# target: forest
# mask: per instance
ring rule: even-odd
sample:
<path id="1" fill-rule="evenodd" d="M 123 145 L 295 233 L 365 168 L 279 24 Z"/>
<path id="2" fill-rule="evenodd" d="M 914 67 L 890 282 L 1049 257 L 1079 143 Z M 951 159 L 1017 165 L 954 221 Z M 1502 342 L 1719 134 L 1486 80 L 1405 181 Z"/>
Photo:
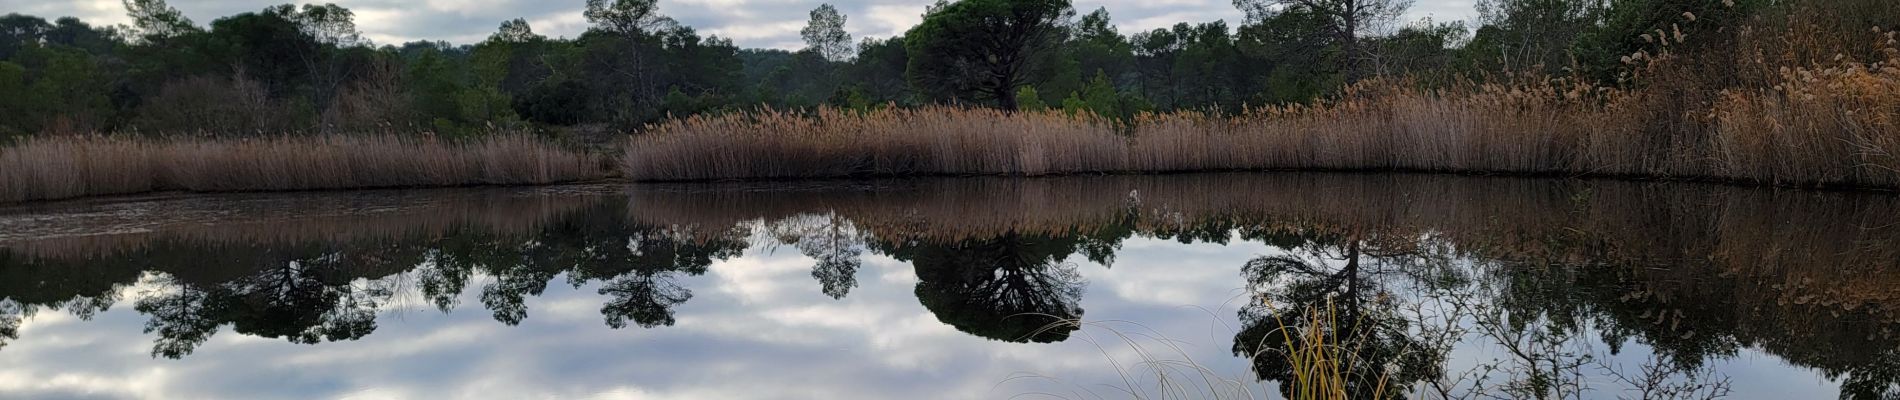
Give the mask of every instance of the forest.
<path id="1" fill-rule="evenodd" d="M 1223 22 L 1187 23 L 1130 36 L 1118 32 L 1104 8 L 1077 17 L 1066 1 L 980 1 L 943 3 L 918 11 L 930 18 L 903 37 L 854 39 L 843 29 L 847 17 L 830 5 L 818 5 L 802 34 L 809 46 L 799 51 L 741 48 L 718 36 L 704 36 L 657 13 L 654 0 L 588 0 L 585 15 L 594 26 L 578 38 L 550 38 L 536 34 L 524 19 L 504 21 L 486 41 L 470 44 L 439 42 L 376 44 L 363 38 L 349 9 L 334 5 L 275 6 L 198 25 L 161 0 L 127 0 L 133 26 L 93 26 L 76 19 L 9 15 L 0 21 L 0 79 L 14 104 L 0 104 L 4 133 L 121 132 L 219 134 L 391 130 L 463 135 L 496 129 L 595 126 L 626 132 L 670 116 L 756 109 L 858 108 L 944 104 L 1033 109 L 1055 107 L 1126 116 L 1137 112 L 1200 109 L 1236 111 L 1247 105 L 1307 102 L 1334 91 L 1354 76 L 1494 67 L 1477 61 L 1492 51 L 1455 48 L 1468 40 L 1465 26 L 1424 21 L 1391 27 L 1404 5 L 1392 0 L 1366 1 L 1360 26 L 1338 26 L 1327 5 L 1277 12 L 1270 0 L 1250 0 L 1236 5 L 1250 10 L 1248 22 L 1233 28 Z M 962 16 L 1011 11 L 1034 6 L 1030 29 L 1007 37 Z M 1500 24 L 1523 24 L 1529 13 L 1564 12 L 1569 19 L 1597 18 L 1607 10 L 1498 10 L 1485 14 Z M 1541 34 L 1482 29 L 1477 40 L 1499 49 L 1542 44 L 1504 43 Z M 966 68 L 971 56 L 1007 53 L 1021 55 L 980 69 Z M 1547 53 L 1517 63 L 1560 65 Z M 994 39 L 999 48 L 958 47 Z M 1367 36 L 1366 31 L 1397 28 L 1387 35 Z M 959 76 L 980 71 L 998 76 Z"/>
<path id="2" fill-rule="evenodd" d="M 1593 174 L 1734 181 L 1773 185 L 1893 187 L 1900 184 L 1900 59 L 1889 24 L 1900 19 L 1900 4 L 1883 0 L 1480 0 L 1475 21 L 1402 21 L 1409 0 L 1234 0 L 1244 21 L 1185 22 L 1146 32 L 1119 32 L 1108 10 L 1077 11 L 1067 0 L 942 0 L 919 10 L 923 21 L 898 37 L 854 39 L 844 28 L 848 17 L 826 3 L 811 9 L 802 50 L 745 49 L 659 14 L 657 0 L 584 0 L 589 30 L 575 38 L 541 36 L 523 19 L 504 21 L 481 43 L 374 43 L 363 37 L 350 10 L 333 4 L 279 5 L 198 24 L 161 0 L 123 0 L 132 25 L 98 27 L 74 18 L 0 17 L 0 130 L 14 145 L 0 148 L 0 201 L 170 189 L 203 190 L 170 176 L 286 162 L 258 159 L 211 167 L 172 160 L 180 147 L 228 146 L 229 139 L 260 138 L 269 143 L 327 142 L 350 154 L 524 142 L 557 161 L 468 161 L 535 170 L 536 179 L 379 179 L 362 177 L 283 186 L 302 188 L 541 182 L 617 176 L 667 180 L 930 174 L 1036 174 L 1216 169 L 1364 169 Z M 148 169 L 124 185 L 50 188 L 125 168 Z M 33 172 L 33 166 L 69 162 L 85 154 L 119 154 L 116 164 Z M 962 154 L 997 158 L 981 165 L 943 165 Z M 360 158 L 300 160 L 296 165 L 366 161 Z"/>

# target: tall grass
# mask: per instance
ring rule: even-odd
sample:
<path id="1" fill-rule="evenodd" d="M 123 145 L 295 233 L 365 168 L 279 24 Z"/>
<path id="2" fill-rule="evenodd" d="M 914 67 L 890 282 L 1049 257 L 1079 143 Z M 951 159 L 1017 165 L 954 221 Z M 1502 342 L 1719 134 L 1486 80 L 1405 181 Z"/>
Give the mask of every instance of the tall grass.
<path id="1" fill-rule="evenodd" d="M 1357 364 L 1366 361 L 1358 359 L 1358 347 L 1365 345 L 1366 338 L 1354 337 L 1341 337 L 1340 323 L 1336 306 L 1329 299 L 1324 310 L 1312 305 L 1291 324 L 1276 312 L 1274 317 L 1281 331 L 1265 337 L 1279 337 L 1283 340 L 1278 349 L 1268 346 L 1255 346 L 1262 349 L 1251 354 L 1251 358 L 1266 357 L 1280 357 L 1290 366 L 1292 379 L 1285 383 L 1285 391 L 1289 400 L 1349 400 L 1354 397 L 1348 386 L 1361 386 L 1371 389 L 1371 398 L 1380 399 L 1387 398 L 1389 371 Z M 1364 372 L 1381 371 L 1375 377 Z"/>
<path id="2" fill-rule="evenodd" d="M 1060 115 L 928 107 L 920 109 L 895 109 L 864 114 L 822 108 L 812 115 L 768 110 L 753 114 L 699 115 L 663 123 L 625 147 L 622 162 L 625 171 L 640 179 L 675 180 L 736 178 L 781 178 L 927 174 L 1038 174 L 1114 169 L 1124 164 L 1118 156 L 1125 145 L 1113 132 L 1114 124 L 1098 118 L 1072 118 Z"/>
<path id="3" fill-rule="evenodd" d="M 214 192 L 396 187 L 541 184 L 599 178 L 606 175 L 595 158 L 527 135 L 501 135 L 463 142 L 386 135 L 382 136 L 291 136 L 256 139 L 144 139 L 74 136 L 31 138 L 15 145 L 0 147 L 0 203 L 169 190 Z"/>
<path id="4" fill-rule="evenodd" d="M 623 144 L 621 167 L 628 178 L 651 181 L 980 174 L 1016 175 L 1278 169 L 1393 170 L 1615 176 L 1725 181 L 1788 186 L 1844 186 L 1900 188 L 1900 55 L 1894 33 L 1874 29 L 1863 39 L 1844 39 L 1838 30 L 1816 30 L 1813 13 L 1795 13 L 1756 21 L 1744 29 L 1700 31 L 1741 43 L 1732 51 L 1676 55 L 1669 39 L 1625 58 L 1634 74 L 1626 85 L 1604 86 L 1573 77 L 1513 76 L 1428 89 L 1405 78 L 1368 80 L 1318 104 L 1255 108 L 1231 117 L 1192 112 L 1141 115 L 1127 122 L 1059 113 L 1016 113 L 943 107 L 855 112 L 822 109 L 809 113 L 774 111 L 685 118 L 663 122 Z"/>
<path id="5" fill-rule="evenodd" d="M 824 109 L 808 115 L 784 112 L 694 117 L 662 123 L 624 144 L 621 166 L 626 177 L 649 181 L 927 175 L 1042 175 L 1086 173 L 1304 169 L 1333 170 L 1390 170 L 1622 176 L 1732 181 L 1764 184 L 1900 187 L 1900 71 L 1891 66 L 1850 65 L 1823 69 L 1808 82 L 1809 70 L 1796 70 L 1782 91 L 1730 92 L 1704 116 L 1661 115 L 1649 105 L 1669 101 L 1664 94 L 1594 87 L 1561 79 L 1468 85 L 1452 89 L 1424 90 L 1402 81 L 1376 81 L 1353 88 L 1341 99 L 1317 105 L 1258 109 L 1233 117 L 1187 112 L 1143 116 L 1125 123 L 1057 113 L 1014 113 L 941 107 L 856 113 Z M 1696 118 L 1698 132 L 1661 128 L 1683 118 Z"/>

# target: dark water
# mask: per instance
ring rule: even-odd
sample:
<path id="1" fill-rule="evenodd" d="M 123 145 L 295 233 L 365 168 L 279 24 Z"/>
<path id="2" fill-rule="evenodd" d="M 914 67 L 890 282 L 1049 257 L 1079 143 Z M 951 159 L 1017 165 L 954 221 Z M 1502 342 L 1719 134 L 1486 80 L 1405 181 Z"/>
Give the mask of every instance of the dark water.
<path id="1" fill-rule="evenodd" d="M 204 196 L 0 208 L 0 398 L 1011 398 L 1276 398 L 1291 369 L 1283 352 L 1306 341 L 1280 334 L 1323 319 L 1356 397 L 1461 398 L 1875 398 L 1900 394 L 1900 198 L 1884 194 L 1780 191 L 1697 185 L 1399 175 L 1213 175 L 594 187 Z"/>

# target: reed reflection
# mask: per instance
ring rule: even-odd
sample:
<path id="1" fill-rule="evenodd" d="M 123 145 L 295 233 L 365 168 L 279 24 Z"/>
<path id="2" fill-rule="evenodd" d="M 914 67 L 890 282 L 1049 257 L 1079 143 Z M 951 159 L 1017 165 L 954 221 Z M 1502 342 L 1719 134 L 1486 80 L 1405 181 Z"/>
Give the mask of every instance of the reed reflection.
<path id="1" fill-rule="evenodd" d="M 810 260 L 813 291 L 841 301 L 870 282 L 859 279 L 868 255 L 887 256 L 909 265 L 917 301 L 940 322 L 971 335 L 1007 342 L 1060 343 L 1075 335 L 1092 265 L 1112 266 L 1132 237 L 1199 243 L 1258 242 L 1276 249 L 1230 269 L 1247 290 L 1230 347 L 1261 380 L 1288 382 L 1294 369 L 1279 355 L 1305 346 L 1297 332 L 1320 313 L 1340 323 L 1325 326 L 1328 337 L 1354 339 L 1352 376 L 1350 395 L 1464 397 L 1478 391 L 1522 397 L 1577 397 L 1590 390 L 1587 375 L 1647 393 L 1716 394 L 1724 390 L 1714 365 L 1753 348 L 1840 379 L 1844 399 L 1900 395 L 1900 277 L 1900 201 L 1888 195 L 1803 192 L 1629 183 L 1368 175 L 1191 175 L 1187 176 L 892 181 L 829 187 L 642 186 L 625 195 L 466 199 L 415 207 L 407 214 L 248 223 L 240 218 L 141 233 L 13 241 L 0 244 L 0 338 L 18 338 L 21 321 L 52 309 L 86 317 L 127 302 L 147 318 L 156 356 L 183 357 L 225 326 L 237 334 L 312 344 L 371 335 L 397 292 L 412 290 L 444 312 L 456 311 L 458 295 L 472 291 L 495 320 L 511 326 L 530 318 L 529 301 L 559 279 L 574 287 L 596 287 L 604 325 L 668 327 L 695 293 L 680 282 L 761 246 L 790 246 Z M 1455 348 L 1503 349 L 1484 374 L 1445 369 Z M 1605 363 L 1632 343 L 1654 350 L 1653 363 L 1633 367 Z M 267 224 L 294 233 L 258 235 Z"/>

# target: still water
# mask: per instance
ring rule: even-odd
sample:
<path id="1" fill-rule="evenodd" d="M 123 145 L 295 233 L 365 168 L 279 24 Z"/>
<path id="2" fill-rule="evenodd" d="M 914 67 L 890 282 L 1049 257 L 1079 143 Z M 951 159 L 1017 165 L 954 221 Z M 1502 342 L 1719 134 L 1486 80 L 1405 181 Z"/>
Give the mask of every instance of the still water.
<path id="1" fill-rule="evenodd" d="M 1410 175 L 1209 174 L 1031 179 L 980 178 L 788 184 L 639 185 L 157 197 L 0 207 L 0 398 L 718 398 L 722 399 L 1049 398 L 1277 398 L 1292 373 L 1287 350 L 1313 347 L 1303 328 L 1319 325 L 1325 347 L 1340 355 L 1353 397 L 1461 398 L 1876 398 L 1900 393 L 1900 198 L 1889 194 L 1785 191 L 1704 185 Z"/>

